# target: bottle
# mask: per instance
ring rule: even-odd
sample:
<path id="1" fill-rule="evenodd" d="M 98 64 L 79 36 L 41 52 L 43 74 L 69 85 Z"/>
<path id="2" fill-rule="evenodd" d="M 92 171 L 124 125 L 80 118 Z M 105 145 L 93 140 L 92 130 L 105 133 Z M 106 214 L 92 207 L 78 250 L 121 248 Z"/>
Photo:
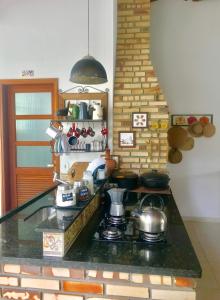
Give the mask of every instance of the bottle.
<path id="1" fill-rule="evenodd" d="M 92 173 L 91 171 L 84 171 L 83 174 L 83 180 L 89 181 L 88 182 L 88 187 L 92 196 L 94 193 L 94 185 Z"/>
<path id="2" fill-rule="evenodd" d="M 89 189 L 87 185 L 88 185 L 88 181 L 82 180 L 81 182 L 81 186 L 79 188 L 79 195 L 78 200 L 81 201 L 88 201 L 89 199 L 90 193 Z"/>

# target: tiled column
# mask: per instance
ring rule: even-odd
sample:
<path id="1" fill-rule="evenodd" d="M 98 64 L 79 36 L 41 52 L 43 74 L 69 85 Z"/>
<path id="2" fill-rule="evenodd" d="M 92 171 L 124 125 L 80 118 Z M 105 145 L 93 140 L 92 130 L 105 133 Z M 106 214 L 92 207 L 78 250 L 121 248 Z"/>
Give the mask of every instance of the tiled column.
<path id="1" fill-rule="evenodd" d="M 168 148 L 167 143 L 168 110 L 166 102 L 162 93 L 150 59 L 150 35 L 149 31 L 150 23 L 150 0 L 118 0 L 118 17 L 117 26 L 118 30 L 117 37 L 116 68 L 114 94 L 114 136 L 113 140 L 114 150 L 114 154 L 121 156 L 121 168 L 127 170 L 131 169 L 138 173 L 150 169 L 166 169 Z M 118 135 L 119 131 L 135 131 L 136 135 L 136 147 L 131 149 L 119 148 Z M 144 112 L 148 113 L 148 128 L 137 129 L 132 128 L 132 123 L 131 121 L 133 112 Z"/>

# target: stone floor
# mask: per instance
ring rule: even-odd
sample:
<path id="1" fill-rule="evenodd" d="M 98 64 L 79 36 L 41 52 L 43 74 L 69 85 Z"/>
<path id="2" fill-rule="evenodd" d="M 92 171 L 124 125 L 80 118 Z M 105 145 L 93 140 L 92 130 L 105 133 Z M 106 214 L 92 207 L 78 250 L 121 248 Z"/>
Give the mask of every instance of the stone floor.
<path id="1" fill-rule="evenodd" d="M 203 270 L 203 274 L 202 278 L 198 282 L 198 293 L 197 300 L 220 300 L 220 223 L 202 222 L 185 221 L 185 224 L 193 245 L 198 257 L 201 264 Z"/>

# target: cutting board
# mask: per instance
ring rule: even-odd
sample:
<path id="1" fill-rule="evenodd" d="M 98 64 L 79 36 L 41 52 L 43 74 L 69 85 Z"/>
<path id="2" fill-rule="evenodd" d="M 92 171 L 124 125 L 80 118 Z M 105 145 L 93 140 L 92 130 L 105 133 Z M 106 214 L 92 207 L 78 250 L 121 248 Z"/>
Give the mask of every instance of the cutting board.
<path id="1" fill-rule="evenodd" d="M 89 164 L 89 162 L 74 162 L 73 164 L 68 171 L 68 181 L 72 183 L 75 181 L 80 181 L 83 177 L 83 173 L 87 168 Z"/>

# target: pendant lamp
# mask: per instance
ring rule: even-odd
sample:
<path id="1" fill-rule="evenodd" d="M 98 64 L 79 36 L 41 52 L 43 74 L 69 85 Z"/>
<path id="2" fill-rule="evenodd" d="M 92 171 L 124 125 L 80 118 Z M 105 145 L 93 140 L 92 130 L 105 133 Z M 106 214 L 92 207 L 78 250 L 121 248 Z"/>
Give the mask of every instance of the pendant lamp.
<path id="1" fill-rule="evenodd" d="M 84 57 L 80 60 L 76 62 L 71 71 L 70 77 L 70 81 L 75 83 L 82 84 L 101 84 L 107 82 L 107 75 L 105 69 L 102 64 L 89 54 L 89 41 L 90 43 L 89 34 L 89 0 L 88 1 L 88 55 Z"/>

